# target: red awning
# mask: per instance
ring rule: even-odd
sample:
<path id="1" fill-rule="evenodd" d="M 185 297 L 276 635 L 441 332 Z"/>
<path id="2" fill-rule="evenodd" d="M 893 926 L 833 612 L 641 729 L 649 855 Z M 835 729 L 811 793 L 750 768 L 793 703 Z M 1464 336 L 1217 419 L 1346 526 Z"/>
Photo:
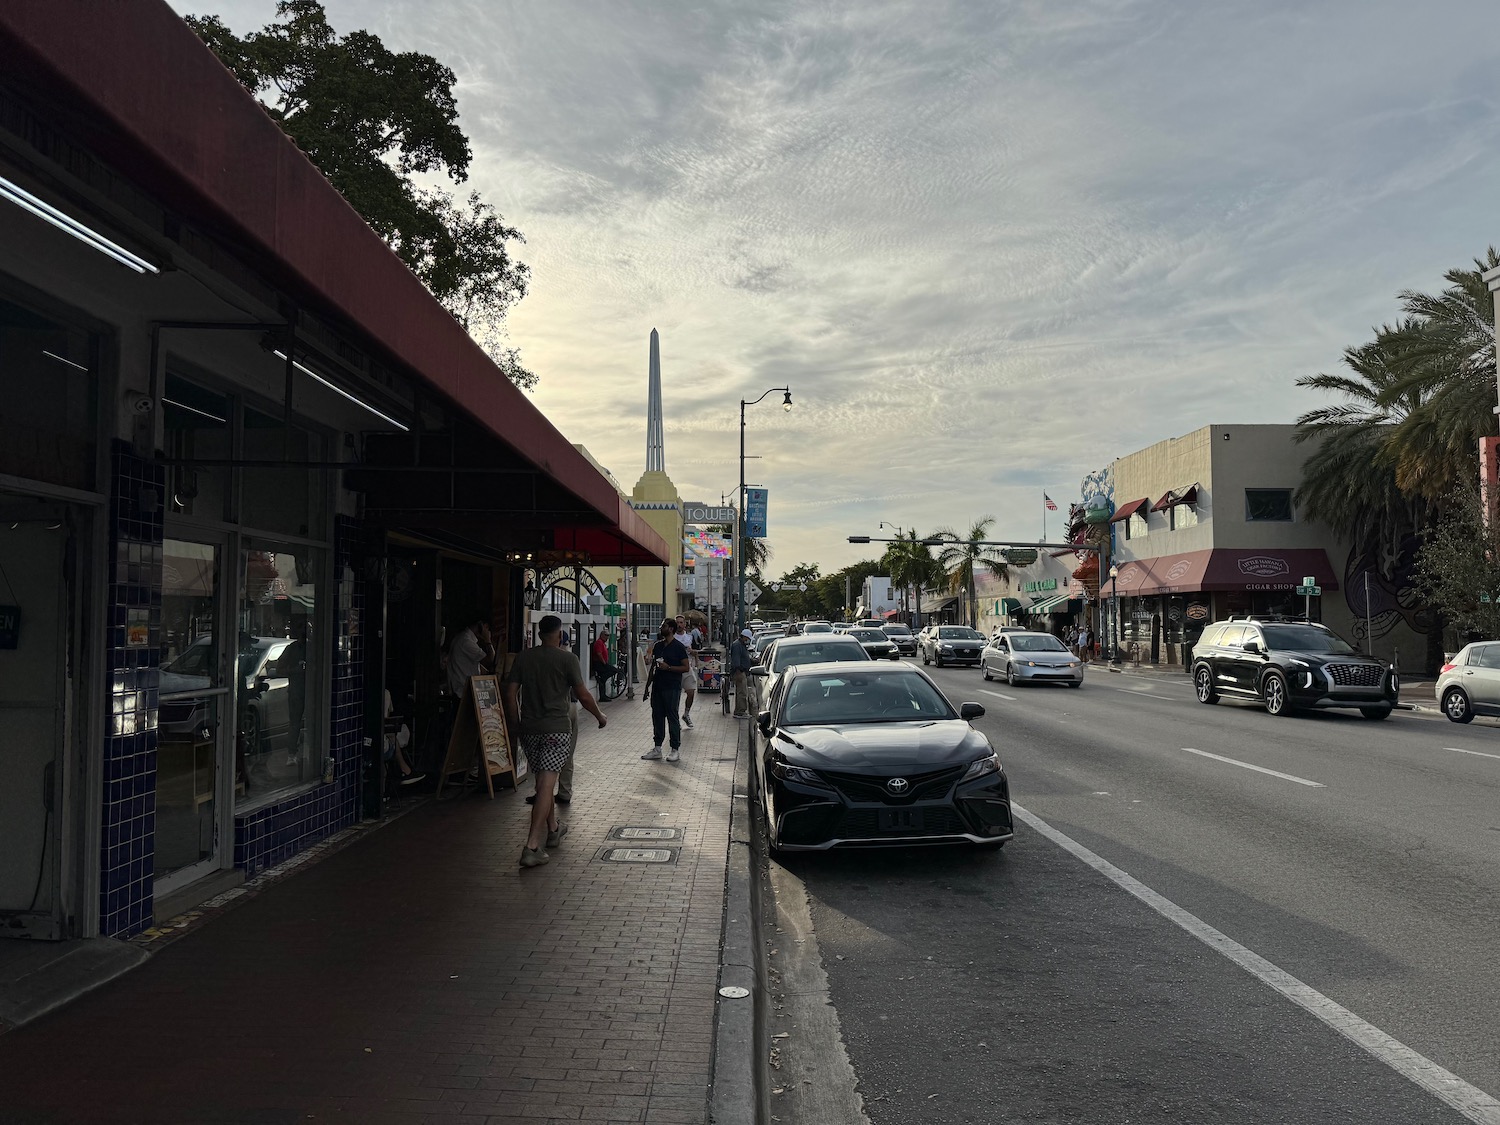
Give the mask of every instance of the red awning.
<path id="1" fill-rule="evenodd" d="M 899 610 L 892 610 L 887 612 L 883 615 L 887 620 L 898 616 L 901 611 Z"/>
<path id="2" fill-rule="evenodd" d="M 1149 503 L 1149 496 L 1130 502 L 1117 508 L 1110 520 L 1111 523 L 1121 522 L 1140 512 L 1143 507 Z"/>
<path id="3" fill-rule="evenodd" d="M 557 502 L 534 525 L 557 539 L 604 537 L 607 560 L 670 566 L 679 552 L 623 503 L 611 483 L 553 426 L 527 395 L 504 378 L 490 359 L 169 6 L 156 0 L 50 0 L 46 3 L 0 4 L 0 53 L 14 82 L 69 121 L 79 140 L 155 200 L 227 243 L 240 261 L 311 312 L 348 329 L 356 342 L 436 392 L 535 470 Z"/>
<path id="4" fill-rule="evenodd" d="M 1223 591 L 1293 591 L 1305 576 L 1313 576 L 1325 590 L 1338 590 L 1336 574 L 1324 550 L 1311 548 L 1283 549 L 1231 549 L 1219 548 L 1120 563 L 1116 578 L 1101 591 L 1104 595 L 1137 596 L 1154 594 Z"/>
<path id="5" fill-rule="evenodd" d="M 1164 511 L 1174 505 L 1175 501 L 1175 494 L 1169 491 L 1151 506 L 1151 512 L 1159 512 Z"/>

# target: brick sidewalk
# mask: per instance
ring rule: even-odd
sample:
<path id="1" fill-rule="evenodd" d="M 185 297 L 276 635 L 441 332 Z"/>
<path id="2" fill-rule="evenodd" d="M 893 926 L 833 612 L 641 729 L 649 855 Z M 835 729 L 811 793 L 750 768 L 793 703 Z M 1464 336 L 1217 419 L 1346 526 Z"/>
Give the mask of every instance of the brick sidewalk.
<path id="1" fill-rule="evenodd" d="M 696 1123 L 705 1121 L 737 723 L 706 696 L 695 706 L 696 731 L 685 731 L 680 764 L 638 760 L 650 745 L 649 712 L 640 700 L 611 702 L 603 732 L 584 714 L 569 834 L 547 866 L 523 871 L 516 866 L 530 810 L 515 793 L 425 805 L 359 844 L 329 856 L 158 952 L 145 966 L 58 1012 L 0 1038 L 0 1118 L 9 1123 L 224 1122 L 276 1125 L 314 1121 L 393 1123 L 599 1122 Z M 610 829 L 628 826 L 682 828 L 675 865 L 602 862 Z"/>

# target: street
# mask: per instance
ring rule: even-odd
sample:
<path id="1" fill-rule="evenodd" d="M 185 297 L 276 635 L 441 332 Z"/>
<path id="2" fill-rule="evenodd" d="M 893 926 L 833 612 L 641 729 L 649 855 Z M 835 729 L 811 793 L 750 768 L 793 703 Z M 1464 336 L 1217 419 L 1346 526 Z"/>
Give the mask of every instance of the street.
<path id="1" fill-rule="evenodd" d="M 981 701 L 988 713 L 976 722 L 997 746 L 1018 805 L 1205 923 L 1483 1092 L 1500 1090 L 1494 1028 L 1500 993 L 1493 922 L 1499 897 L 1491 860 L 1500 826 L 1500 732 L 1483 722 L 1460 728 L 1439 717 L 1401 711 L 1381 724 L 1340 712 L 1273 718 L 1252 705 L 1196 703 L 1186 679 L 1117 675 L 1095 668 L 1082 690 L 983 683 L 976 669 L 930 670 L 953 702 Z M 870 852 L 789 857 L 784 866 L 807 884 L 812 922 L 866 1109 L 872 1121 L 1460 1121 L 1460 1114 L 1021 822 L 1015 840 L 999 854 L 956 850 Z"/>

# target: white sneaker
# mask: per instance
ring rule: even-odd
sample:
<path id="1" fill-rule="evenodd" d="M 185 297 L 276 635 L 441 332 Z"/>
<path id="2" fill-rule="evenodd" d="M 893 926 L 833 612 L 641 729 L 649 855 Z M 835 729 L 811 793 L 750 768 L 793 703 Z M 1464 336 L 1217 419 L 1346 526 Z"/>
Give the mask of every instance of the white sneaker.
<path id="1" fill-rule="evenodd" d="M 640 756 L 642 760 L 647 760 L 654 761 L 662 759 L 662 749 L 658 746 Z"/>
<path id="2" fill-rule="evenodd" d="M 693 722 L 688 714 L 684 714 L 681 719 L 681 722 L 684 727 L 688 729 L 693 729 Z"/>
<path id="3" fill-rule="evenodd" d="M 679 748 L 670 748 L 665 757 L 665 761 L 670 762 L 678 762 L 680 758 Z"/>

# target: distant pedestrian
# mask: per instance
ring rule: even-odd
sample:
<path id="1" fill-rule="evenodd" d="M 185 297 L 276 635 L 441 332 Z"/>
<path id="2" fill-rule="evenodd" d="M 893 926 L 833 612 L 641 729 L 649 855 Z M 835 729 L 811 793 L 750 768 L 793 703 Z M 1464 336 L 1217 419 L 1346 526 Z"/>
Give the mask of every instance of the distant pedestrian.
<path id="1" fill-rule="evenodd" d="M 680 614 L 675 617 L 676 636 L 688 652 L 689 660 L 688 676 L 683 685 L 685 696 L 681 720 L 681 725 L 692 730 L 693 724 L 690 713 L 696 696 L 699 667 L 697 649 L 701 647 L 701 635 L 694 625 L 690 628 L 685 616 Z"/>
<path id="2" fill-rule="evenodd" d="M 569 757 L 573 698 L 596 719 L 600 729 L 608 723 L 585 683 L 577 655 L 562 647 L 562 622 L 555 614 L 542 617 L 539 625 L 540 643 L 518 654 L 505 683 L 505 705 L 513 730 L 513 754 L 518 744 L 535 776 L 535 796 L 527 839 L 520 856 L 521 867 L 533 867 L 549 862 L 551 849 L 557 846 L 568 830 L 560 821 L 555 806 L 555 788 Z"/>
<path id="3" fill-rule="evenodd" d="M 1089 663 L 1091 655 L 1091 634 L 1086 623 L 1078 629 L 1076 638 L 1077 652 L 1082 662 Z"/>
<path id="4" fill-rule="evenodd" d="M 680 759 L 681 729 L 677 709 L 683 686 L 683 677 L 690 673 L 690 659 L 688 649 L 676 638 L 676 623 L 669 619 L 663 623 L 663 637 L 654 644 L 650 653 L 652 667 L 648 689 L 648 699 L 651 704 L 654 745 L 651 750 L 641 755 L 643 760 L 663 760 L 662 740 L 669 735 L 669 749 L 665 756 L 665 761 L 674 762 Z"/>
<path id="5" fill-rule="evenodd" d="M 750 652 L 750 643 L 753 637 L 752 631 L 748 628 L 743 630 L 730 647 L 729 664 L 735 698 L 734 717 L 741 720 L 748 716 L 748 673 L 753 664 L 753 658 Z"/>

